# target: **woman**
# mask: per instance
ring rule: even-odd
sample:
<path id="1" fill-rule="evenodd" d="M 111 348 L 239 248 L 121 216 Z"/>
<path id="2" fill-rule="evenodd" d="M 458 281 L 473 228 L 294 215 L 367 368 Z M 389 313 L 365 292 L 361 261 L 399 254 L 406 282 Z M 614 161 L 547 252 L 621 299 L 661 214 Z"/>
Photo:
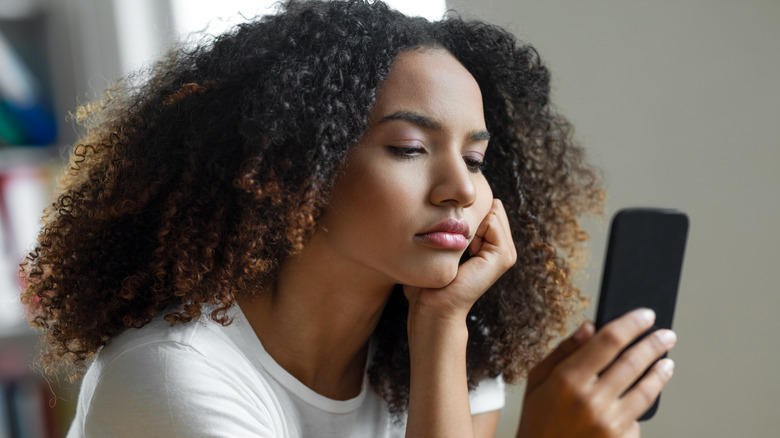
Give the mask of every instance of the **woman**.
<path id="1" fill-rule="evenodd" d="M 539 363 L 551 339 L 564 331 L 583 300 L 571 280 L 572 265 L 585 238 L 576 217 L 600 209 L 601 191 L 581 149 L 570 141 L 569 124 L 549 108 L 549 76 L 534 50 L 497 27 L 453 18 L 434 23 L 401 15 L 380 3 L 349 2 L 290 2 L 280 14 L 248 23 L 192 51 L 176 50 L 141 85 L 119 84 L 102 103 L 80 113 L 89 130 L 73 153 L 72 164 L 36 248 L 23 267 L 28 286 L 23 299 L 32 308 L 34 324 L 47 329 L 49 365 L 69 363 L 85 374 L 71 436 L 493 436 L 503 401 L 503 380 L 516 383 L 531 368 L 519 436 L 638 436 L 637 419 L 671 376 L 669 360 L 662 361 L 632 389 L 627 388 L 675 341 L 672 332 L 658 331 L 618 358 L 621 350 L 652 325 L 652 312 L 634 311 L 595 334 L 588 322 Z"/>

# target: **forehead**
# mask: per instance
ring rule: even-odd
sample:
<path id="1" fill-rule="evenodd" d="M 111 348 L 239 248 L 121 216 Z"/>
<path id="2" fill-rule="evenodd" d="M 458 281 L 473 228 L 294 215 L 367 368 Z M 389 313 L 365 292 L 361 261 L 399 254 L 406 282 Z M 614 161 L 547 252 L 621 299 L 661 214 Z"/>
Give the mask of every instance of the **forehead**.
<path id="1" fill-rule="evenodd" d="M 461 63 L 446 50 L 428 48 L 403 52 L 396 57 L 386 80 L 377 88 L 377 99 L 373 107 L 370 119 L 376 121 L 389 114 L 399 111 L 410 111 L 425 115 L 441 122 L 468 123 L 468 128 L 484 128 L 484 121 L 481 92 L 475 79 Z"/>

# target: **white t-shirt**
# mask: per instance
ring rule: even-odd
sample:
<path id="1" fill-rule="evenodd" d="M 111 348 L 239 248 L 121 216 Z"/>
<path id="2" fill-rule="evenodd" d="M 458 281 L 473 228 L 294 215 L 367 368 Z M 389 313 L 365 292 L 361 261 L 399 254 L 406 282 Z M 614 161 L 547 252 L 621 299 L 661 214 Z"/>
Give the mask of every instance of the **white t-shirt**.
<path id="1" fill-rule="evenodd" d="M 355 398 L 343 401 L 326 398 L 307 387 L 281 367 L 265 350 L 237 304 L 229 311 L 234 320 L 227 328 L 214 322 L 206 315 L 196 321 L 171 327 L 161 316 L 142 328 L 125 331 L 100 351 L 83 379 L 76 415 L 66 438 L 163 437 L 292 437 L 403 437 L 405 425 L 391 422 L 386 403 L 370 388 L 365 377 L 361 393 Z M 502 379 L 484 380 L 470 395 L 471 414 L 499 410 L 504 404 L 504 387 Z"/>

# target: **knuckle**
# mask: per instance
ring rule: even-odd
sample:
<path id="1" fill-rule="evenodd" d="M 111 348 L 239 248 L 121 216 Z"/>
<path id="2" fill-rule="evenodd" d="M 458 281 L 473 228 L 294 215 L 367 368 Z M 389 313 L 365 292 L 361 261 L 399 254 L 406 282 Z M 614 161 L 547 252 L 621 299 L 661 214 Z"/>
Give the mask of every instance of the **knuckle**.
<path id="1" fill-rule="evenodd" d="M 592 424 L 593 436 L 604 437 L 615 437 L 621 435 L 620 424 L 616 419 L 606 415 L 601 415 L 598 417 L 593 419 Z"/>
<path id="2" fill-rule="evenodd" d="M 626 368 L 633 374 L 638 376 L 638 375 L 646 370 L 648 366 L 647 360 L 639 355 L 637 351 L 631 351 L 624 354 L 622 359 Z"/>
<path id="3" fill-rule="evenodd" d="M 593 423 L 598 422 L 601 417 L 601 413 L 598 404 L 594 398 L 581 392 L 573 399 L 573 403 L 576 409 L 580 411 L 589 421 Z"/>
<path id="4" fill-rule="evenodd" d="M 646 344 L 645 348 L 648 354 L 654 358 L 656 358 L 661 355 L 669 349 L 666 346 L 665 342 L 662 338 L 662 336 L 655 332 L 653 335 L 647 337 L 648 341 Z"/>
<path id="5" fill-rule="evenodd" d="M 581 397 L 581 386 L 573 374 L 573 373 L 566 370 L 559 370 L 554 373 L 552 377 L 561 394 L 563 394 L 576 399 Z"/>
<path id="6" fill-rule="evenodd" d="M 655 400 L 657 396 L 658 392 L 653 386 L 651 389 L 650 385 L 640 385 L 637 389 L 638 392 L 637 395 L 641 401 L 644 406 L 650 406 Z"/>
<path id="7" fill-rule="evenodd" d="M 597 403 L 593 396 L 582 383 L 572 373 L 562 373 L 555 376 L 555 385 L 561 401 L 565 401 L 565 404 L 571 407 L 574 412 L 580 412 L 585 418 L 592 419 L 597 417 L 598 413 L 598 408 Z"/>
<path id="8" fill-rule="evenodd" d="M 601 340 L 605 345 L 605 346 L 617 349 L 621 348 L 625 346 L 626 342 L 625 336 L 622 335 L 614 326 L 602 331 L 601 336 Z"/>
<path id="9" fill-rule="evenodd" d="M 656 373 L 650 373 L 641 380 L 632 390 L 635 394 L 634 396 L 643 407 L 648 407 L 653 403 L 660 393 L 665 383 L 662 378 Z"/>
<path id="10" fill-rule="evenodd" d="M 515 265 L 516 260 L 516 256 L 514 253 L 510 253 L 505 258 L 504 265 L 504 269 L 507 270 L 511 268 Z"/>
<path id="11" fill-rule="evenodd" d="M 594 427 L 597 436 L 603 436 L 605 437 L 616 436 L 614 423 L 605 419 L 601 418 L 595 422 Z"/>

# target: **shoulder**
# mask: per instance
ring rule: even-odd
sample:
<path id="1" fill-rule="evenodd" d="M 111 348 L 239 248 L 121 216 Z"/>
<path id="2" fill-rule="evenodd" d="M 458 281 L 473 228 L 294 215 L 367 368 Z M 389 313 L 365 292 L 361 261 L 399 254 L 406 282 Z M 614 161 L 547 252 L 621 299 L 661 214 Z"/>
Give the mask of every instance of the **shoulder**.
<path id="1" fill-rule="evenodd" d="M 162 359 L 162 355 L 174 363 L 191 359 L 190 354 L 204 357 L 221 358 L 224 354 L 241 355 L 240 349 L 234 348 L 224 327 L 212 321 L 205 315 L 188 323 L 172 325 L 165 321 L 163 312 L 146 325 L 139 329 L 129 329 L 112 339 L 98 354 L 90 369 L 98 372 L 130 362 L 136 362 L 140 365 L 150 365 Z"/>
<path id="2" fill-rule="evenodd" d="M 83 380 L 76 421 L 83 427 L 85 436 L 153 436 L 187 437 L 200 436 L 284 436 L 280 406 L 268 384 L 231 338 L 228 329 L 206 318 L 172 327 L 160 318 L 141 328 L 130 330 L 117 337 L 99 353 Z"/>

